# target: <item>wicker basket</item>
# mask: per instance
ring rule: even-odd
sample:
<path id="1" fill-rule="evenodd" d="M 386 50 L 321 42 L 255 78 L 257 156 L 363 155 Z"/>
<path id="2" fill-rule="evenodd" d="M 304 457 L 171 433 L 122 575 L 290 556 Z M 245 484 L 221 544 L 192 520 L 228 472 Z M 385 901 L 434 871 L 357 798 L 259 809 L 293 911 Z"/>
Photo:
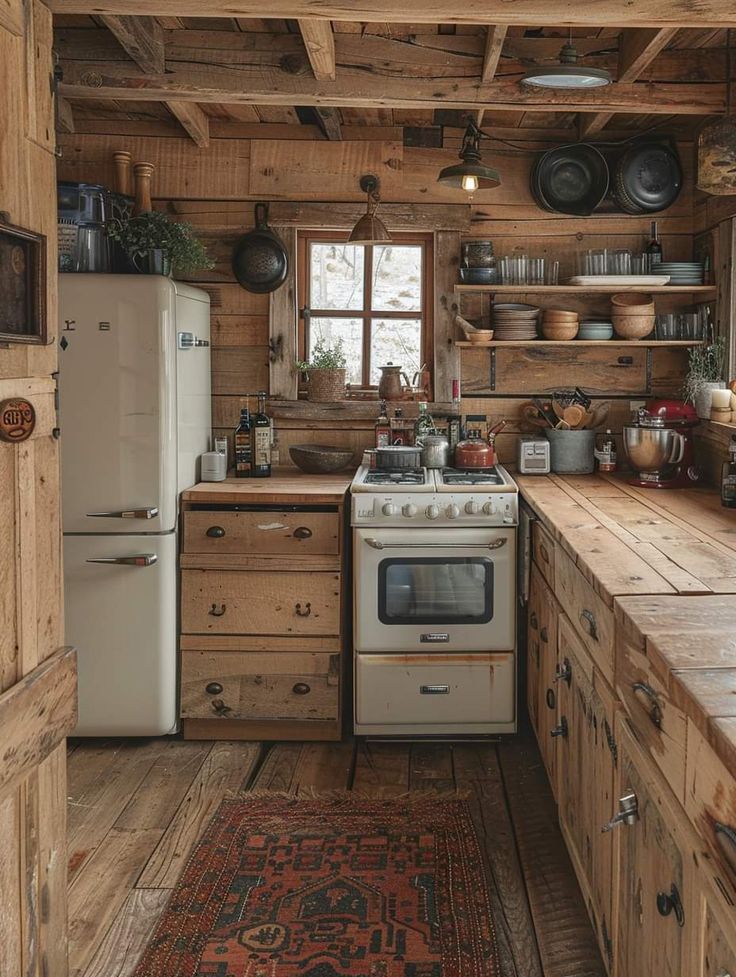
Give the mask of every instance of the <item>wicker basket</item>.
<path id="1" fill-rule="evenodd" d="M 346 369 L 318 369 L 310 368 L 308 372 L 308 400 L 314 402 L 328 402 L 341 401 L 345 399 L 346 376 Z"/>

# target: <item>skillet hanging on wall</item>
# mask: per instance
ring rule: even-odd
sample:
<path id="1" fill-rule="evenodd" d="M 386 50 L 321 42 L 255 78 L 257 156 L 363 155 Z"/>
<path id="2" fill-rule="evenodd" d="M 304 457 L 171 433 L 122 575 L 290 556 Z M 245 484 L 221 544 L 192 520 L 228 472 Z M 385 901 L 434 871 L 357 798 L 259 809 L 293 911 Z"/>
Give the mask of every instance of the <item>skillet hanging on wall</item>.
<path id="1" fill-rule="evenodd" d="M 682 170 L 677 152 L 668 144 L 660 142 L 640 142 L 631 146 L 620 156 L 615 165 L 612 194 L 619 207 L 627 213 L 655 213 L 666 209 L 674 203 L 682 189 Z"/>
<path id="2" fill-rule="evenodd" d="M 534 165 L 531 176 L 532 194 L 540 205 L 550 211 L 578 216 L 589 216 L 604 200 L 609 188 L 609 170 L 605 159 L 598 149 L 588 143 L 578 143 L 558 147 L 541 154 Z"/>
<path id="3" fill-rule="evenodd" d="M 241 237 L 234 246 L 232 256 L 232 268 L 234 276 L 243 288 L 256 293 L 266 293 L 274 291 L 285 282 L 289 268 L 288 254 L 282 239 L 268 226 L 268 203 L 256 203 L 255 208 L 255 228 Z"/>

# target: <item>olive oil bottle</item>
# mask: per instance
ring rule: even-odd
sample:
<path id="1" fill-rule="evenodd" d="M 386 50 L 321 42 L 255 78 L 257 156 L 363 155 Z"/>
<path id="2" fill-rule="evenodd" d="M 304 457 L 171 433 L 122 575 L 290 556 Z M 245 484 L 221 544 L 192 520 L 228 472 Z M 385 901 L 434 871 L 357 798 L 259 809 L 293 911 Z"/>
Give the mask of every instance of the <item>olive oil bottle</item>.
<path id="1" fill-rule="evenodd" d="M 235 475 L 240 478 L 251 476 L 252 453 L 251 448 L 251 422 L 249 405 L 246 399 L 246 406 L 241 408 L 240 421 L 234 433 Z"/>

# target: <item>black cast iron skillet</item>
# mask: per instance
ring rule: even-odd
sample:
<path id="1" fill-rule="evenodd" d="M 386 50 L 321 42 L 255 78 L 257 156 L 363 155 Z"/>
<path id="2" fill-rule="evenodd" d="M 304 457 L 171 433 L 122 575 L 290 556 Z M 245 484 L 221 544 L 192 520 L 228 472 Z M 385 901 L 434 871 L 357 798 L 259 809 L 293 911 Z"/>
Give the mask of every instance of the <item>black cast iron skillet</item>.
<path id="1" fill-rule="evenodd" d="M 579 216 L 588 216 L 602 203 L 609 189 L 609 172 L 605 157 L 593 146 L 586 143 L 578 143 L 558 147 L 544 153 L 537 159 L 532 174 L 532 192 L 539 203 L 545 208 L 556 212 Z"/>
<path id="2" fill-rule="evenodd" d="M 257 203 L 255 207 L 255 229 L 242 236 L 235 244 L 232 255 L 232 269 L 235 277 L 242 287 L 252 292 L 265 293 L 273 291 L 283 284 L 287 276 L 289 267 L 288 254 L 282 240 L 268 225 L 268 203 Z"/>
<path id="3" fill-rule="evenodd" d="M 617 204 L 627 213 L 654 213 L 665 209 L 673 204 L 679 195 L 682 185 L 682 171 L 677 153 L 670 145 L 664 143 L 644 142 L 632 145 L 621 155 L 615 166 L 612 192 Z"/>

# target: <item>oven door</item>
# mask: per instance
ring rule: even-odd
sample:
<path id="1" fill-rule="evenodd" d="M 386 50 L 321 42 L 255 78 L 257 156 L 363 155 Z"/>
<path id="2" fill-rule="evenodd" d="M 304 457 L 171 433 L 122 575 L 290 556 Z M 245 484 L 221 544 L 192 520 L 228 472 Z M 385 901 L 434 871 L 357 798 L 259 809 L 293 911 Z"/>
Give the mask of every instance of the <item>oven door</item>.
<path id="1" fill-rule="evenodd" d="M 515 648 L 516 529 L 505 528 L 456 529 L 452 528 L 392 528 L 388 529 L 356 529 L 354 538 L 355 578 L 355 649 L 360 652 L 383 652 L 430 651 L 433 647 L 442 652 L 507 651 Z"/>

